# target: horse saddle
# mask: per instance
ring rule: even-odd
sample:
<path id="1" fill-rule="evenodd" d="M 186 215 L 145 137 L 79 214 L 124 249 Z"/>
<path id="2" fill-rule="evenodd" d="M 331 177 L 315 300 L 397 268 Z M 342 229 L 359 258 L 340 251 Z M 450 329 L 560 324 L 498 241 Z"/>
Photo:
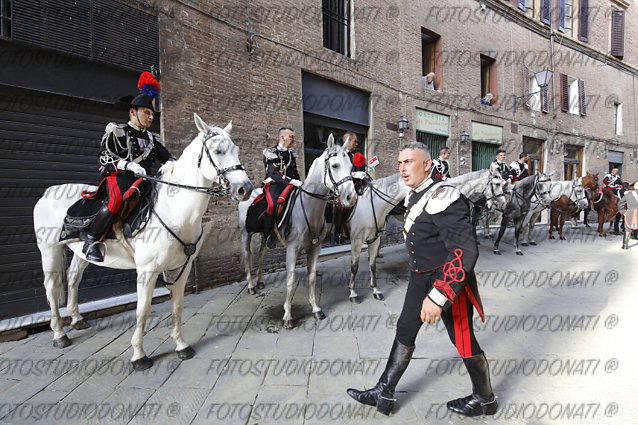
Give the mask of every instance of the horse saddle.
<path id="1" fill-rule="evenodd" d="M 262 233 L 269 234 L 273 229 L 284 228 L 284 233 L 279 235 L 284 239 L 288 236 L 290 229 L 290 213 L 298 192 L 292 185 L 287 185 L 274 201 L 267 189 L 269 189 L 269 183 L 263 186 L 263 193 L 255 198 L 247 211 L 246 224 L 246 230 L 250 233 Z"/>
<path id="2" fill-rule="evenodd" d="M 74 239 L 78 238 L 84 240 L 86 232 L 97 214 L 108 201 L 106 184 L 103 179 L 96 191 L 82 193 L 82 197 L 67 210 L 61 235 L 60 240 Z M 106 234 L 106 238 L 116 239 L 117 237 L 113 229 L 114 224 L 121 223 L 123 235 L 127 238 L 131 238 L 145 226 L 148 221 L 155 201 L 156 192 L 154 189 L 151 196 L 136 196 L 123 200 L 121 208 Z"/>

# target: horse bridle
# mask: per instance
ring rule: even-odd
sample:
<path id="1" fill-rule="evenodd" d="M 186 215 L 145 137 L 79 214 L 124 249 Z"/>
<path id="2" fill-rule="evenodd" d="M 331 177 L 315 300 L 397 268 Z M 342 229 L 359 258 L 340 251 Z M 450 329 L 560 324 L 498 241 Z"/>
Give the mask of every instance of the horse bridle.
<path id="1" fill-rule="evenodd" d="M 505 193 L 504 192 L 500 194 L 496 194 L 494 188 L 494 184 L 492 180 L 495 177 L 491 176 L 488 176 L 488 183 L 483 190 L 482 195 L 485 196 L 486 202 L 486 204 L 492 200 L 492 199 L 500 197 L 505 197 Z M 488 185 L 492 196 L 489 197 L 485 195 L 485 190 L 486 192 Z M 503 212 L 503 208 L 494 208 L 496 211 Z M 501 184 L 503 183 L 498 183 Z M 490 209 L 492 208 L 487 208 Z"/>
<path id="2" fill-rule="evenodd" d="M 199 155 L 197 164 L 198 168 L 201 168 L 201 163 L 203 156 L 204 151 L 207 157 L 211 164 L 214 168 L 217 174 L 218 184 L 220 184 L 224 190 L 228 189 L 230 182 L 225 175 L 227 173 L 231 171 L 238 170 L 245 170 L 244 166 L 241 163 L 221 169 L 215 162 L 212 157 L 209 149 L 206 143 L 210 139 L 219 135 L 220 134 L 212 130 L 202 137 L 202 147 Z"/>
<path id="3" fill-rule="evenodd" d="M 534 188 L 534 195 L 538 198 L 538 202 L 543 205 L 543 200 L 542 196 L 549 194 L 551 194 L 551 180 L 550 178 L 541 181 L 540 178 L 541 174 L 538 174 L 535 181 Z M 545 191 L 540 192 L 539 189 L 539 184 L 548 183 L 546 182 L 550 182 L 549 189 Z"/>
<path id="4" fill-rule="evenodd" d="M 331 168 L 329 165 L 329 159 L 338 155 L 339 150 L 335 150 L 337 151 L 328 154 L 324 162 L 324 172 L 323 181 L 325 186 L 327 187 L 326 182 L 326 175 L 328 175 L 333 186 L 331 190 L 334 192 L 336 197 L 339 197 L 339 191 L 338 187 L 348 181 L 352 181 L 353 180 L 351 175 L 348 175 L 339 181 L 337 183 L 332 175 Z"/>

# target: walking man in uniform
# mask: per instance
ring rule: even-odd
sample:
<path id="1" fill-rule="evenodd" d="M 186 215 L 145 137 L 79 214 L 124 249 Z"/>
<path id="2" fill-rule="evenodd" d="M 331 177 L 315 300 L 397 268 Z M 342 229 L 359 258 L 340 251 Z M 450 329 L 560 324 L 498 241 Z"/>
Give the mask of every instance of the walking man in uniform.
<path id="1" fill-rule="evenodd" d="M 404 231 L 411 273 L 403 308 L 397 323 L 396 334 L 386 367 L 375 387 L 366 391 L 347 389 L 348 394 L 358 402 L 376 407 L 379 412 L 388 415 L 394 407 L 396 386 L 411 360 L 415 347 L 415 339 L 423 323 L 433 324 L 442 319 L 452 342 L 463 360 L 472 383 L 472 393 L 468 396 L 452 400 L 447 403 L 448 409 L 466 416 L 493 415 L 497 409 L 496 399 L 492 391 L 487 360 L 474 335 L 472 318 L 474 307 L 483 319 L 483 311 L 474 269 L 478 256 L 478 248 L 475 232 L 470 221 L 467 205 L 456 188 L 441 182 L 437 183 L 428 177 L 432 161 L 425 145 L 419 142 L 414 142 L 405 146 L 398 155 L 399 171 L 403 180 L 412 190 L 406 201 L 407 207 Z"/>

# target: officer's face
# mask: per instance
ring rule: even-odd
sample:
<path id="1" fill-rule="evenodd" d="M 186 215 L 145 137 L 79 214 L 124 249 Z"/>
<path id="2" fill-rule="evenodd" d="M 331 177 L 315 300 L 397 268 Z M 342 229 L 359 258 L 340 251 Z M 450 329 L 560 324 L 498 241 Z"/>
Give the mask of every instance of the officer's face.
<path id="1" fill-rule="evenodd" d="M 450 155 L 450 151 L 449 150 L 445 150 L 441 152 L 440 155 L 439 155 L 441 159 L 446 160 L 448 159 Z"/>
<path id="2" fill-rule="evenodd" d="M 136 126 L 144 128 L 148 128 L 152 124 L 154 116 L 153 110 L 149 108 L 145 107 L 139 107 L 135 108 L 131 108 L 129 111 L 130 119 Z"/>
<path id="3" fill-rule="evenodd" d="M 295 141 L 294 132 L 290 131 L 285 131 L 280 137 L 280 143 L 283 147 L 288 148 L 290 148 L 294 146 Z"/>
<path id="4" fill-rule="evenodd" d="M 429 174 L 431 165 L 431 159 L 427 157 L 424 151 L 417 149 L 404 149 L 399 153 L 398 160 L 399 173 L 405 184 L 409 187 L 415 187 L 425 180 Z"/>
<path id="5" fill-rule="evenodd" d="M 505 160 L 505 153 L 503 152 L 496 154 L 496 159 L 501 162 Z"/>

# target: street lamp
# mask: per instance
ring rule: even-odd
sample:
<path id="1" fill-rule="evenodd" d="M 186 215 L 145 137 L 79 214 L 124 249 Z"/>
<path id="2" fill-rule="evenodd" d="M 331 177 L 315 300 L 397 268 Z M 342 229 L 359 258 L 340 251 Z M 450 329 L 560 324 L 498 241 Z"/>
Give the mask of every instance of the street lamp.
<path id="1" fill-rule="evenodd" d="M 540 93 L 544 87 L 547 87 L 552 77 L 552 71 L 547 70 L 543 70 L 535 73 L 535 78 L 540 90 L 530 93 L 519 96 L 512 95 L 513 99 L 513 115 L 515 115 L 517 107 L 517 100 L 522 98 L 531 96 Z"/>
<path id="2" fill-rule="evenodd" d="M 405 132 L 408 128 L 408 121 L 406 117 L 402 115 L 399 119 L 397 125 L 399 133 L 399 137 L 401 137 L 401 138 L 405 136 Z"/>
<path id="3" fill-rule="evenodd" d="M 467 131 L 463 130 L 460 133 L 460 142 L 462 143 L 466 143 L 469 139 L 469 134 Z"/>

